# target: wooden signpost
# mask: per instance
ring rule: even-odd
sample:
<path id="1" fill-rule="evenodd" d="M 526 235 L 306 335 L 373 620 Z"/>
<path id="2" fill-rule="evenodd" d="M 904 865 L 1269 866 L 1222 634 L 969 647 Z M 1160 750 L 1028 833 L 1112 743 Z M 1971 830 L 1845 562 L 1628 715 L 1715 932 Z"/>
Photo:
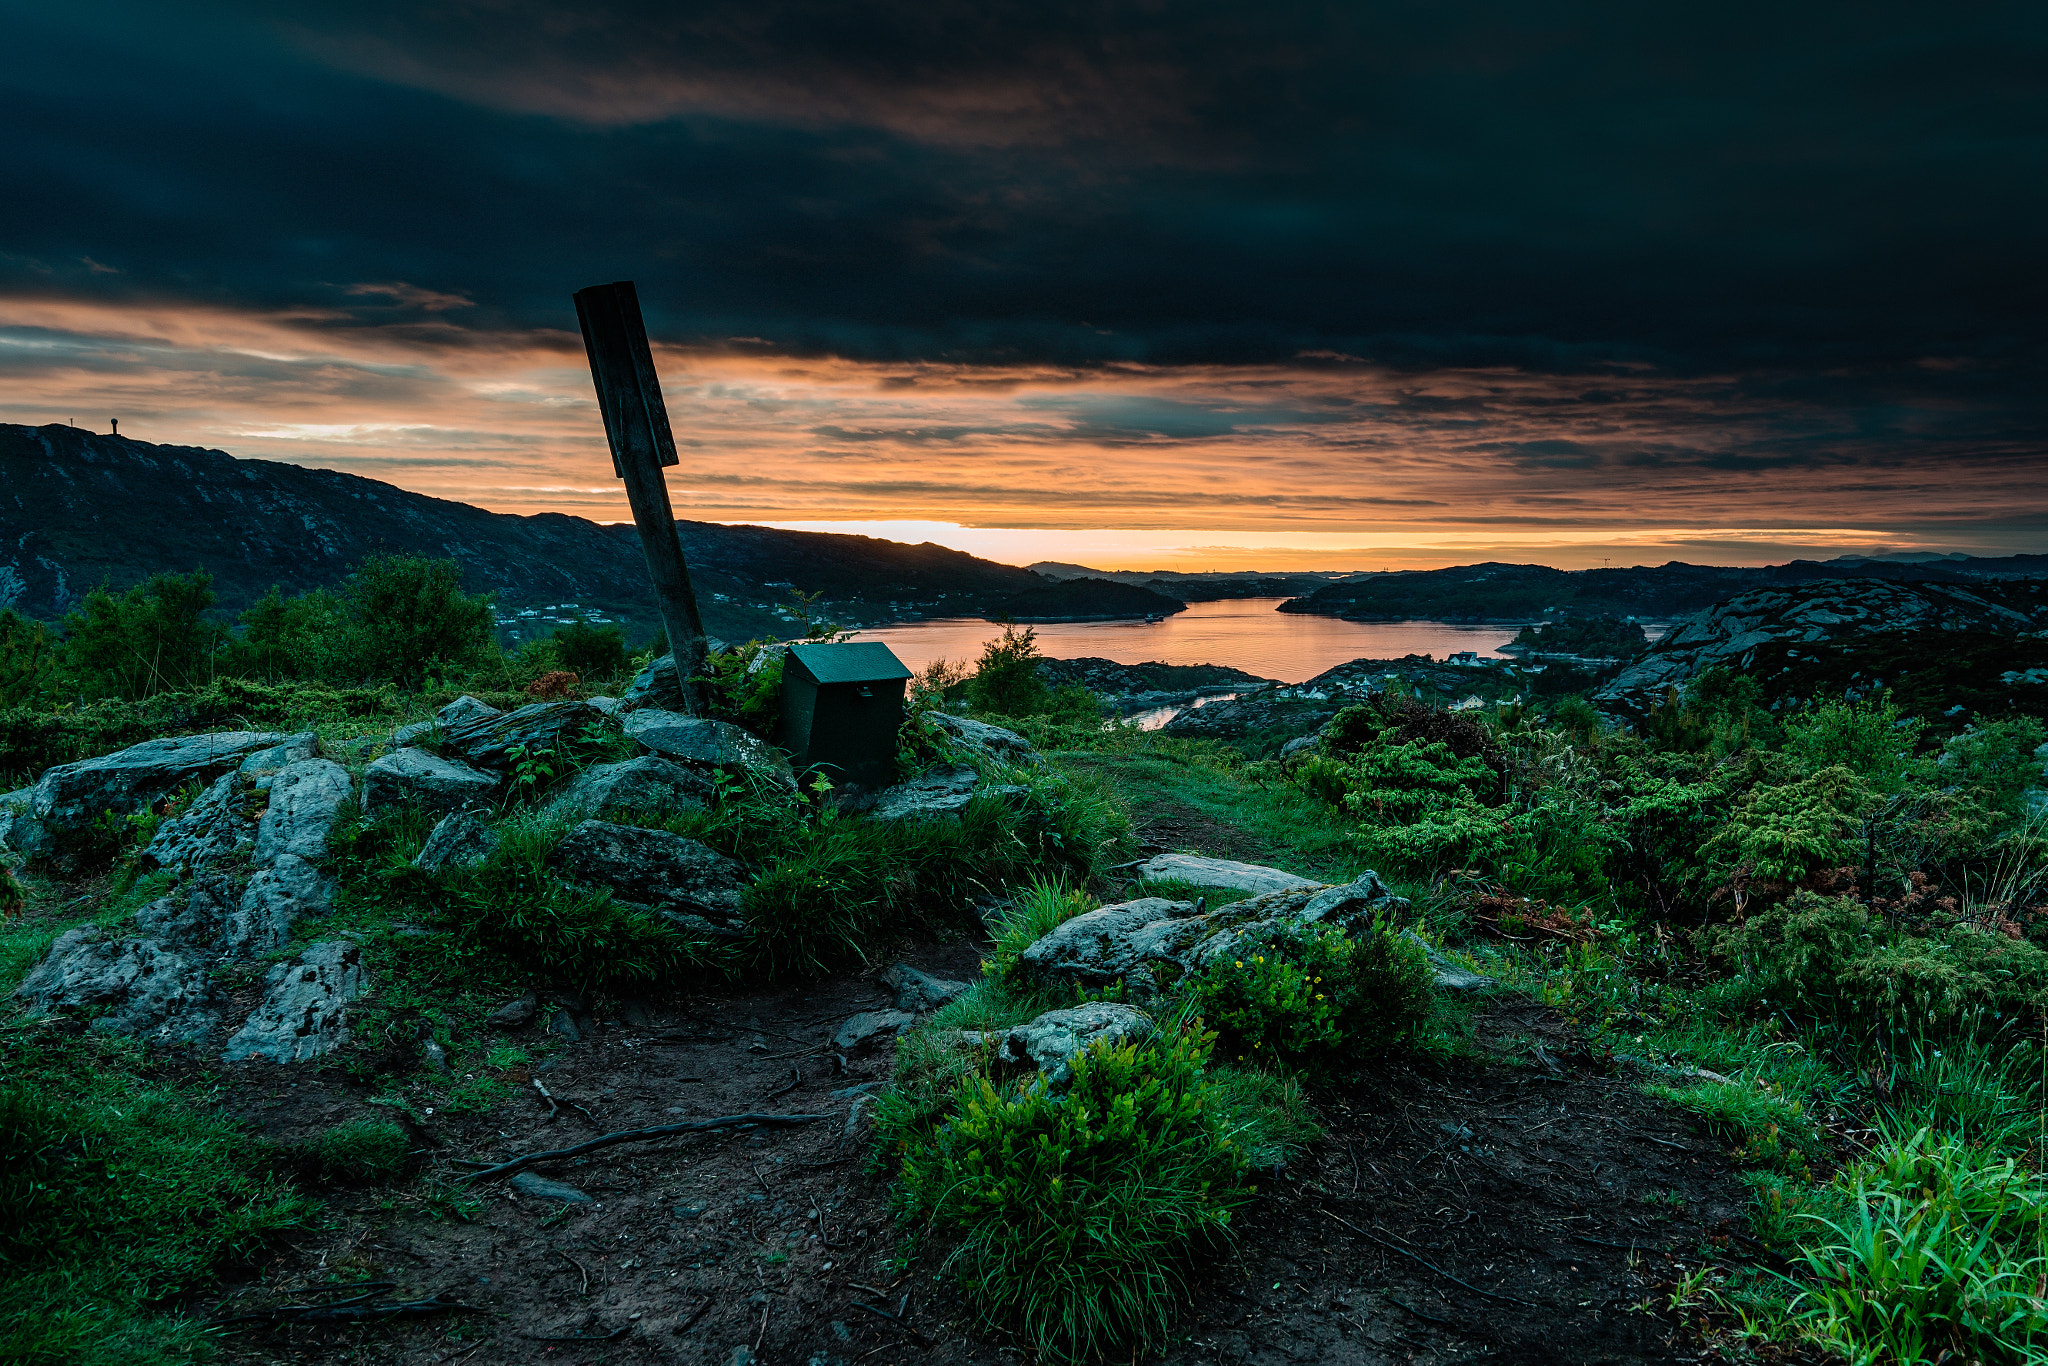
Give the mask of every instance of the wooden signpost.
<path id="1" fill-rule="evenodd" d="M 623 281 L 579 290 L 574 299 L 617 476 L 624 482 L 689 712 L 701 713 L 700 684 L 694 683 L 706 670 L 706 635 L 677 531 L 662 468 L 679 463 L 633 282 Z"/>

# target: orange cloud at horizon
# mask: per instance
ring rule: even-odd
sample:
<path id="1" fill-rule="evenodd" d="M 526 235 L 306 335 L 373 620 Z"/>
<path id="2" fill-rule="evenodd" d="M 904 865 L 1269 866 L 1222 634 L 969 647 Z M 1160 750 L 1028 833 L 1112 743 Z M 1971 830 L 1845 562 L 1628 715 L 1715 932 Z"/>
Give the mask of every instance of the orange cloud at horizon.
<path id="1" fill-rule="evenodd" d="M 1479 368 L 1407 373 L 1345 358 L 1305 356 L 1284 365 L 1009 367 L 792 357 L 738 338 L 720 348 L 657 346 L 664 392 L 683 462 L 669 479 L 680 515 L 934 540 L 1012 563 L 1061 558 L 1111 568 L 1379 568 L 1511 558 L 1571 566 L 1675 558 L 1747 563 L 1852 550 L 2037 548 L 2012 527 L 2048 522 L 2037 449 L 1951 440 L 1911 424 L 1877 442 L 1849 416 L 1732 375 L 1674 377 L 1631 366 L 1571 377 Z M 577 335 L 569 330 L 486 330 L 451 320 L 468 301 L 435 295 L 429 321 L 371 326 L 334 309 L 255 310 L 25 298 L 0 299 L 0 421 L 122 421 L 125 436 L 346 471 L 500 511 L 625 519 Z M 410 286 L 397 282 L 354 290 L 398 299 Z"/>

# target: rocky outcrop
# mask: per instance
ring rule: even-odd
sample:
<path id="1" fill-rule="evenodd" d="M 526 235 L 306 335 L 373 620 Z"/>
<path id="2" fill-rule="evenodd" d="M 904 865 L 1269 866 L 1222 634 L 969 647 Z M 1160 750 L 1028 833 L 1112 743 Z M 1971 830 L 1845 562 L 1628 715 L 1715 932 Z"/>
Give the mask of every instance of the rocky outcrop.
<path id="1" fill-rule="evenodd" d="M 965 1034 L 962 1041 L 983 1046 L 993 1044 L 997 1060 L 1014 1065 L 1030 1065 L 1044 1075 L 1053 1092 L 1064 1090 L 1072 1081 L 1072 1062 L 1076 1055 L 1100 1042 L 1112 1047 L 1146 1038 L 1155 1031 L 1150 1017 L 1131 1005 L 1114 1002 L 1093 1002 L 1048 1012 L 1000 1034 Z"/>
<path id="2" fill-rule="evenodd" d="M 299 1062 L 329 1053 L 347 1041 L 347 1005 L 363 993 L 367 984 L 360 948 L 348 940 L 334 940 L 311 945 L 294 962 L 275 965 L 266 976 L 264 1000 L 229 1041 L 222 1058 L 227 1062 L 261 1059 L 281 1064 Z"/>
<path id="3" fill-rule="evenodd" d="M 665 831 L 586 820 L 574 828 L 550 857 L 565 879 L 583 887 L 608 889 L 621 902 L 654 910 L 696 932 L 727 935 L 739 932 L 743 924 L 741 900 L 746 878 L 742 865 L 699 842 Z"/>
<path id="4" fill-rule="evenodd" d="M 435 755 L 419 748 L 404 748 L 382 757 L 369 766 L 364 776 L 364 809 L 372 811 L 399 806 L 411 806 L 435 813 L 487 806 L 497 792 L 500 780 L 467 764 Z"/>
<path id="5" fill-rule="evenodd" d="M 1016 732 L 984 722 L 939 711 L 925 712 L 923 723 L 929 731 L 946 739 L 956 750 L 977 758 L 1015 763 L 1034 763 L 1039 761 L 1038 750 Z"/>
<path id="6" fill-rule="evenodd" d="M 956 820 L 977 796 L 988 794 L 1010 799 L 1024 794 L 1026 789 L 1020 785 L 986 783 L 975 769 L 962 765 L 925 774 L 908 782 L 881 790 L 855 804 L 872 820 L 885 823 L 927 820 Z"/>
<path id="7" fill-rule="evenodd" d="M 202 958 L 153 938 L 111 938 L 95 926 L 83 926 L 64 933 L 14 994 L 33 1012 L 85 1016 L 94 1030 L 162 1043 L 189 1043 L 206 1035 L 216 1025 L 219 1001 Z"/>
<path id="8" fill-rule="evenodd" d="M 657 756 L 645 755 L 638 758 L 590 767 L 569 783 L 549 802 L 550 813 L 589 817 L 620 811 L 663 813 L 707 808 L 716 794 L 712 782 L 700 772 Z"/>
<path id="9" fill-rule="evenodd" d="M 2048 609 L 2037 585 L 1956 585 L 1860 579 L 1820 581 L 1787 588 L 1762 588 L 1740 594 L 1700 611 L 1654 643 L 1647 654 L 1594 694 L 1592 700 L 1603 709 L 1633 720 L 1705 670 L 1722 665 L 1758 679 L 1766 695 L 1786 702 L 1780 679 L 1798 670 L 1800 660 L 1822 653 L 1853 649 L 1857 641 L 1877 634 L 1903 632 L 1986 632 L 2014 636 L 2048 627 Z"/>
<path id="10" fill-rule="evenodd" d="M 459 754 L 470 764 L 489 769 L 506 770 L 522 756 L 551 753 L 564 747 L 590 727 L 608 725 L 608 713 L 579 699 L 534 703 L 511 712 L 475 713 L 463 719 L 441 722 L 441 747 Z"/>
<path id="11" fill-rule="evenodd" d="M 495 834 L 469 811 L 457 811 L 444 816 L 436 825 L 413 862 L 415 866 L 431 872 L 482 865 L 495 853 L 499 842 Z"/>
<path id="12" fill-rule="evenodd" d="M 1139 865 L 1135 871 L 1141 878 L 1157 881 L 1177 881 L 1199 886 L 1226 888 L 1254 894 L 1305 889 L 1324 885 L 1313 880 L 1268 867 L 1229 860 L 1178 854 L 1161 854 Z"/>
<path id="13" fill-rule="evenodd" d="M 281 768 L 269 781 L 269 801 L 257 829 L 253 855 L 257 865 L 267 865 L 286 854 L 312 864 L 323 860 L 327 853 L 327 835 L 344 802 L 353 794 L 353 784 L 345 768 L 327 759 L 305 758 Z"/>
<path id="14" fill-rule="evenodd" d="M 794 791 L 796 782 L 787 754 L 737 725 L 672 712 L 649 708 L 628 713 L 623 719 L 627 736 L 654 755 L 700 769 L 733 768 L 783 791 Z"/>
<path id="15" fill-rule="evenodd" d="M 936 978 L 910 965 L 898 963 L 880 975 L 879 981 L 896 991 L 896 1010 L 917 1013 L 931 1011 L 949 1003 L 967 991 L 971 985 L 963 981 Z"/>

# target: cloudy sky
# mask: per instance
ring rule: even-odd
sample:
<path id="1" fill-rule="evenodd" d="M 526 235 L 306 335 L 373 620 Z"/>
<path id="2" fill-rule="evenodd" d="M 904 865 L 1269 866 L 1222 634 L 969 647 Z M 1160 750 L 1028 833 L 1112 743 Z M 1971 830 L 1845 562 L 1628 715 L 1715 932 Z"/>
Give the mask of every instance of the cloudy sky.
<path id="1" fill-rule="evenodd" d="M 584 284 L 633 278 L 645 303 L 684 464 L 670 475 L 681 515 L 929 538 L 1016 562 L 1048 557 L 1119 566 L 1379 567 L 1502 558 L 1557 563 L 1751 562 L 1849 550 L 2048 551 L 2048 9 L 2038 4 L 1377 3 L 746 0 L 742 3 L 30 4 L 1 0 L 0 422 L 62 422 L 349 471 L 502 510 L 622 518 L 569 299 Z"/>

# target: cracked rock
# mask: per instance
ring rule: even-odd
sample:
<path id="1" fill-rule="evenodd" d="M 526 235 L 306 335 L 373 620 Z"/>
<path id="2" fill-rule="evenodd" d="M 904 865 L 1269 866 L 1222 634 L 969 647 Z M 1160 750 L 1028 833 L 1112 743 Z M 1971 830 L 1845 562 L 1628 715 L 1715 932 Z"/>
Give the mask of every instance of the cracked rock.
<path id="1" fill-rule="evenodd" d="M 222 1059 L 229 1062 L 260 1058 L 282 1064 L 307 1060 L 332 1051 L 347 1040 L 347 1007 L 367 986 L 360 947 L 347 940 L 334 940 L 310 945 L 295 961 L 274 966 L 266 977 L 266 997 L 228 1043 Z"/>

